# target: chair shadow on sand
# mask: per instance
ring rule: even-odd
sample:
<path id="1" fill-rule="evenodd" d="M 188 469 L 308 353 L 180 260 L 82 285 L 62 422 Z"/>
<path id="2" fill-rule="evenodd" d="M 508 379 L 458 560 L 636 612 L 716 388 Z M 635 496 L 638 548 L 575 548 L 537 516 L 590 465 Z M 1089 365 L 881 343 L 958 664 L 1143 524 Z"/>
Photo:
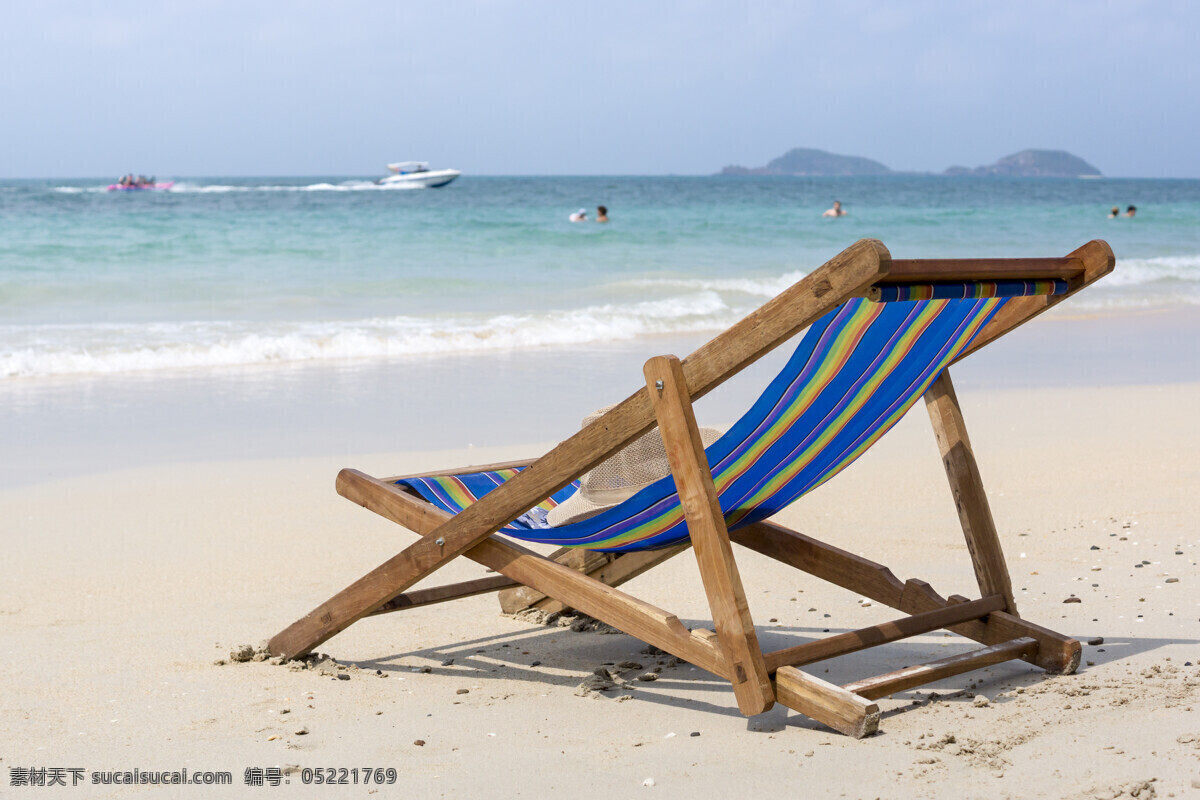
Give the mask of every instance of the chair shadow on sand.
<path id="1" fill-rule="evenodd" d="M 400 676 L 428 674 L 442 678 L 482 682 L 505 682 L 552 687 L 557 691 L 572 691 L 598 669 L 613 668 L 627 660 L 643 664 L 642 670 L 629 670 L 626 682 L 603 691 L 588 692 L 589 697 L 611 701 L 626 695 L 633 701 L 730 717 L 741 715 L 724 700 L 727 683 L 721 678 L 684 662 L 665 667 L 653 682 L 638 681 L 636 675 L 678 660 L 663 652 L 647 653 L 647 645 L 623 633 L 576 632 L 567 627 L 538 626 L 359 661 L 341 662 L 364 670 Z M 1103 637 L 1103 644 L 1086 649 L 1088 666 L 1071 676 L 1057 677 L 1029 670 L 1022 664 L 1001 664 L 964 676 L 952 676 L 889 697 L 902 704 L 881 710 L 881 719 L 894 718 L 923 708 L 931 703 L 971 703 L 976 695 L 985 695 L 991 705 L 1002 706 L 1015 700 L 1014 690 L 1038 686 L 1047 680 L 1065 681 L 1064 686 L 1087 685 L 1095 669 L 1168 646 L 1200 643 L 1200 639 L 1163 639 L 1143 637 Z M 967 652 L 971 644 L 943 632 L 878 648 L 872 648 L 825 662 L 825 678 L 839 684 L 867 675 L 893 671 L 942 655 Z M 823 724 L 780 707 L 746 721 L 750 732 L 771 733 L 791 727 L 826 731 Z M 761 643 L 790 642 L 852 632 L 848 628 L 784 625 L 773 625 L 760 631 Z M 685 620 L 688 627 L 706 624 L 706 620 Z M 713 695 L 712 701 L 696 696 Z"/>

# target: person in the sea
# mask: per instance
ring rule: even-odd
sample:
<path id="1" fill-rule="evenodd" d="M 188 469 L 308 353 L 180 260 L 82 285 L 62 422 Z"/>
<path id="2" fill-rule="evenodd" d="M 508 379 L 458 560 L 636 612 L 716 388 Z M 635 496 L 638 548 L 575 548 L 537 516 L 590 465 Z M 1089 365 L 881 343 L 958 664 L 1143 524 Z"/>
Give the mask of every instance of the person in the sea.
<path id="1" fill-rule="evenodd" d="M 574 222 L 581 222 L 586 221 L 587 218 L 585 209 L 581 208 L 569 216 L 569 221 Z"/>
<path id="2" fill-rule="evenodd" d="M 842 207 L 840 201 L 835 200 L 832 207 L 823 212 L 822 217 L 838 217 L 846 215 L 847 213 Z"/>
<path id="3" fill-rule="evenodd" d="M 1116 218 L 1120 216 L 1120 210 L 1118 206 L 1113 206 L 1107 218 Z"/>
<path id="4" fill-rule="evenodd" d="M 1137 211 L 1136 206 L 1130 204 L 1127 208 L 1125 216 L 1131 218 L 1135 216 Z"/>
<path id="5" fill-rule="evenodd" d="M 607 214 L 607 207 L 602 205 L 597 207 L 597 213 L 596 222 L 605 223 L 609 221 Z"/>

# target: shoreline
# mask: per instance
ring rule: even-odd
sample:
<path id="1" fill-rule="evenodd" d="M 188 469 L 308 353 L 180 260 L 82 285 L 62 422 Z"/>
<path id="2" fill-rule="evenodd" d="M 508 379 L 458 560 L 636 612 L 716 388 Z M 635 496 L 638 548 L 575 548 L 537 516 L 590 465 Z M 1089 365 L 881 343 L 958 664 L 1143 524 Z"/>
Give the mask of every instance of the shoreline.
<path id="1" fill-rule="evenodd" d="M 685 356 L 709 338 L 708 334 L 648 337 L 610 344 L 362 362 L 280 365 L 256 368 L 186 370 L 171 374 L 133 373 L 77 378 L 20 379 L 0 383 L 0 403 L 10 411 L 0 425 L 8 457 L 0 469 L 0 488 L 134 467 L 206 461 L 315 457 L 388 450 L 421 451 L 561 440 L 578 429 L 579 421 L 592 410 L 622 399 L 641 386 L 641 363 L 666 351 Z M 1200 316 L 1185 310 L 1132 314 L 1082 315 L 1072 308 L 1034 320 L 952 369 L 959 391 L 1186 383 L 1200 381 Z M 704 422 L 729 425 L 746 410 L 746 401 L 770 380 L 794 347 L 787 344 L 696 404 Z"/>

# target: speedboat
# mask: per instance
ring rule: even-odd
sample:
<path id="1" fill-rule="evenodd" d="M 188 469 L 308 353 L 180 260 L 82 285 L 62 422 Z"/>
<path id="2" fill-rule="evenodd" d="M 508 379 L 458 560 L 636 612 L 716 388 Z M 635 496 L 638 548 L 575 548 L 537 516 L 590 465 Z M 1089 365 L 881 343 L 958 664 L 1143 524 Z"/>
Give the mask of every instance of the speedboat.
<path id="1" fill-rule="evenodd" d="M 407 161 L 386 164 L 388 169 L 392 174 L 376 181 L 377 185 L 388 186 L 422 188 L 434 188 L 443 186 L 451 182 L 462 173 L 458 170 L 452 169 L 430 170 L 427 162 Z"/>
<path id="2" fill-rule="evenodd" d="M 158 183 L 152 178 L 147 179 L 143 176 L 126 175 L 118 182 L 107 186 L 107 191 L 152 191 L 157 190 L 161 191 L 170 189 L 174 185 L 175 181 Z"/>

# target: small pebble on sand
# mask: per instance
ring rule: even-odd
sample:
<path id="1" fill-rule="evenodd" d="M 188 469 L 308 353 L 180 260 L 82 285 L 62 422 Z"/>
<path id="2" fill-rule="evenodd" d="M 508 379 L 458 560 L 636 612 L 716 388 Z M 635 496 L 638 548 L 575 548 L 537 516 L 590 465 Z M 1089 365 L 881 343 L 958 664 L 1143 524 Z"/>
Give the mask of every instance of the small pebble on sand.
<path id="1" fill-rule="evenodd" d="M 973 707 L 979 708 L 988 707 L 990 703 L 989 699 L 982 695 L 976 695 L 973 699 L 972 703 Z"/>
<path id="2" fill-rule="evenodd" d="M 456 690 L 456 694 L 460 695 L 467 694 L 469 693 L 469 689 L 463 688 L 461 688 Z"/>
<path id="3" fill-rule="evenodd" d="M 249 645 L 243 645 L 230 652 L 230 660 L 241 663 L 249 661 L 254 657 L 255 653 L 253 646 Z"/>
<path id="4" fill-rule="evenodd" d="M 415 746 L 422 747 L 426 744 L 425 740 L 420 739 L 416 739 L 413 743 Z"/>

